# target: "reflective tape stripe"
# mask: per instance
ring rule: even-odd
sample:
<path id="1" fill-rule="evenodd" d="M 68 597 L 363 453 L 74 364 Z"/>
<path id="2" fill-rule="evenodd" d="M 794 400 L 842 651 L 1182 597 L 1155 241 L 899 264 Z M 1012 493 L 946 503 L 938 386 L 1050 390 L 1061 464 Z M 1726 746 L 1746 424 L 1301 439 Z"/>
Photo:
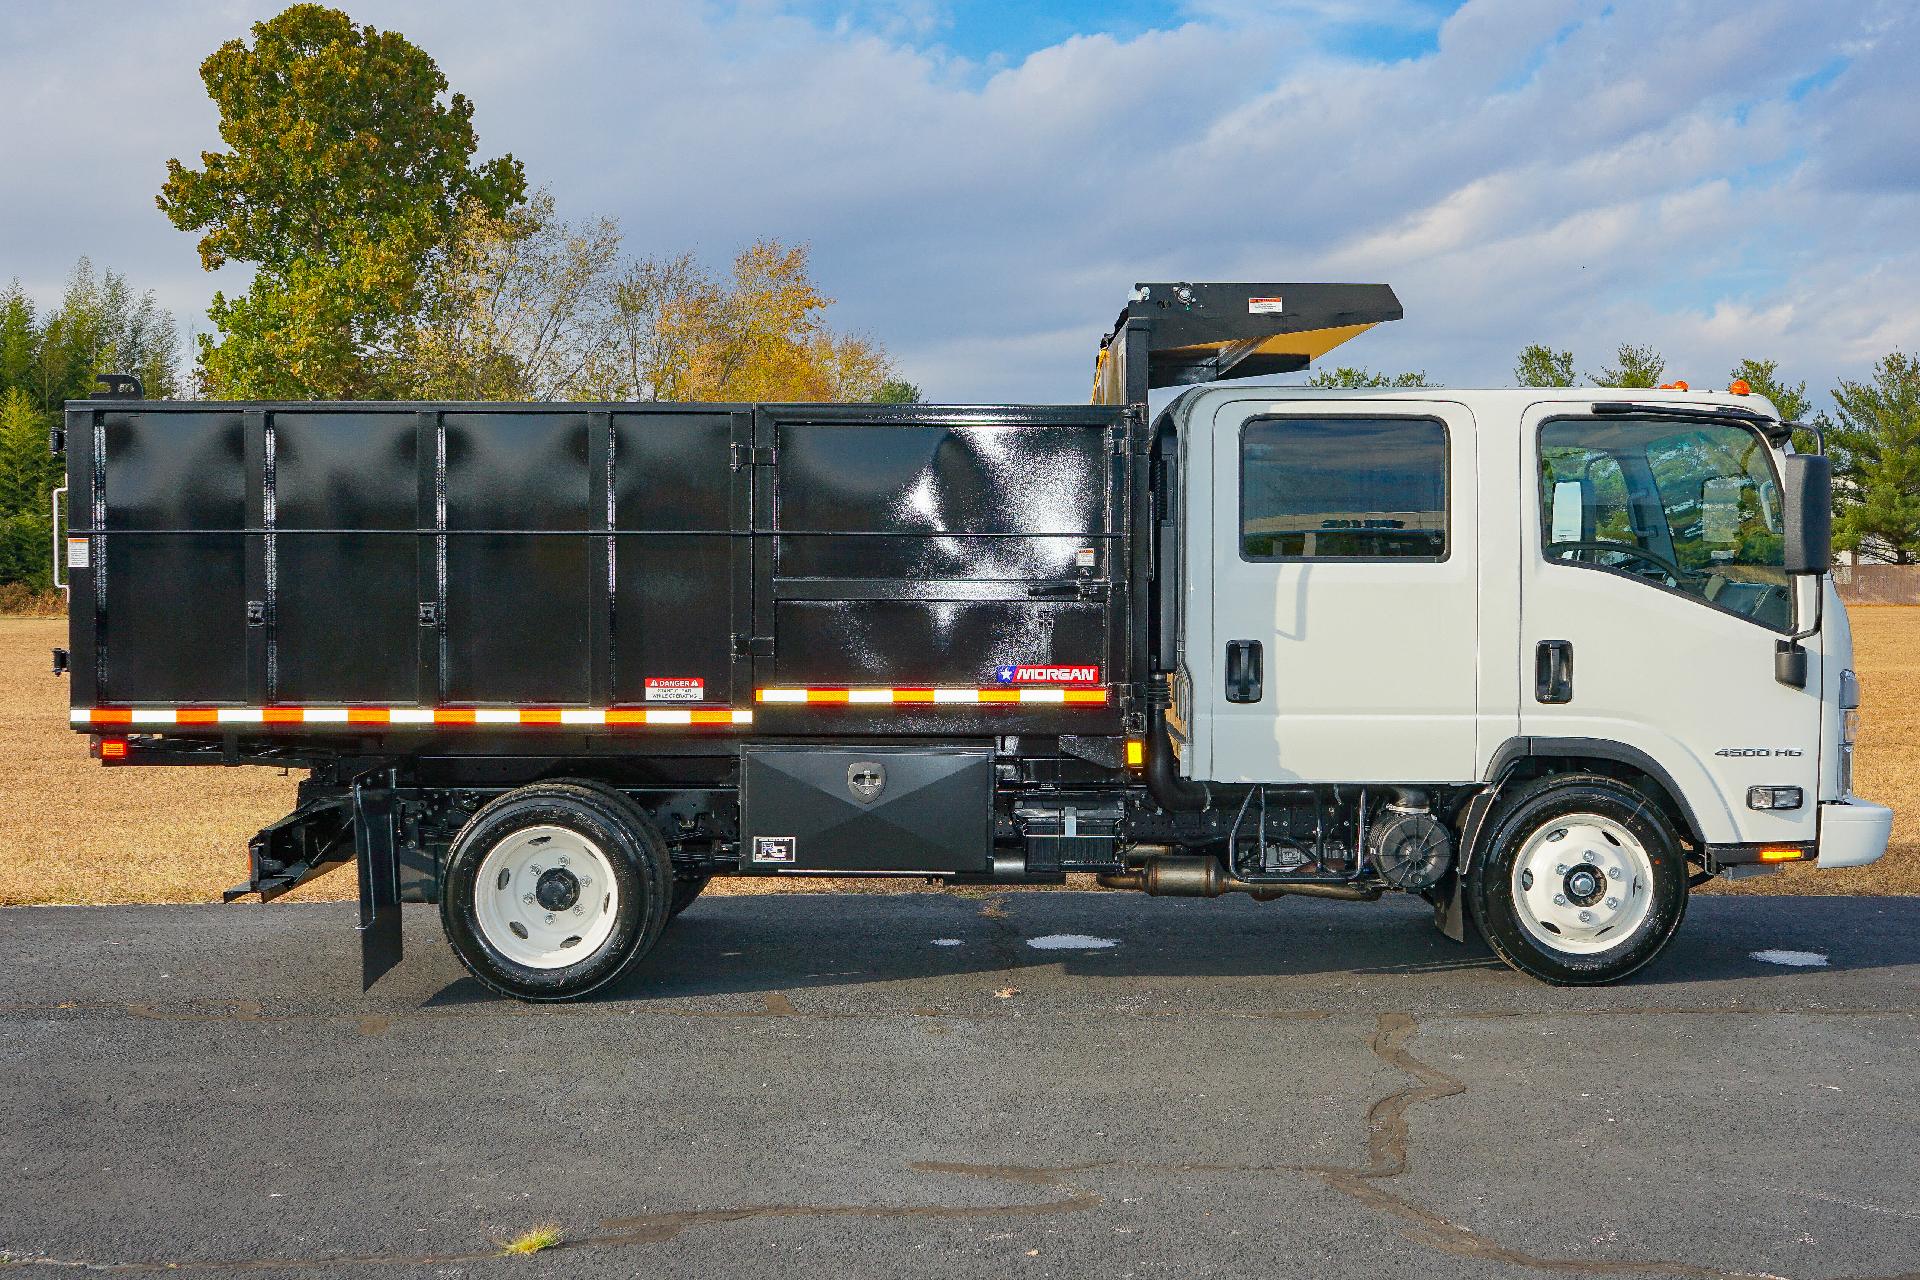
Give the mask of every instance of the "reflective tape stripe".
<path id="1" fill-rule="evenodd" d="M 742 725 L 753 723 L 753 711 L 744 708 L 704 707 L 580 709 L 576 708 L 466 708 L 298 707 L 279 706 L 260 708 L 87 708 L 70 710 L 71 725 L 265 724 L 277 725 L 550 726 L 589 727 L 612 726 Z"/>
<path id="2" fill-rule="evenodd" d="M 1109 700 L 1106 688 L 1019 687 L 936 688 L 932 687 L 893 688 L 810 688 L 766 688 L 755 691 L 759 703 L 788 704 L 829 704 L 852 705 L 911 703 L 963 704 L 970 705 L 1020 703 L 1104 704 Z"/>

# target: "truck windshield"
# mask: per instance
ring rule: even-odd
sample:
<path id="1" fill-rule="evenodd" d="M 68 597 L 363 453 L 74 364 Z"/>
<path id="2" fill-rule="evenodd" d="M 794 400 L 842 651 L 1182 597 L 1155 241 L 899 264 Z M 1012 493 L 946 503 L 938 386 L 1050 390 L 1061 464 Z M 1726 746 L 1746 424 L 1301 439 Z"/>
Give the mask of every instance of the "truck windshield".
<path id="1" fill-rule="evenodd" d="M 1550 560 L 1626 575 L 1781 631 L 1791 628 L 1792 598 L 1784 567 L 1783 510 L 1770 450 L 1756 430 L 1709 421 L 1677 427 L 1672 419 L 1557 419 L 1544 425 L 1540 439 L 1540 516 L 1543 552 Z"/>

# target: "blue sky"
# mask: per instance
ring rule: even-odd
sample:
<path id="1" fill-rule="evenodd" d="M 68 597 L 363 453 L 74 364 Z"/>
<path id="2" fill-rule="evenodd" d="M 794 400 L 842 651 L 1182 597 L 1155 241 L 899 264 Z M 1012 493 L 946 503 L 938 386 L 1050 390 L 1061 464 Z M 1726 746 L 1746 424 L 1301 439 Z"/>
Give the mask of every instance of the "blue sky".
<path id="1" fill-rule="evenodd" d="M 350 0 L 355 18 L 411 35 L 476 103 L 483 156 L 511 150 L 570 217 L 615 216 L 636 252 L 694 251 L 717 265 L 756 235 L 809 241 L 839 322 L 878 336 L 933 399 L 1079 399 L 1096 342 L 1136 279 L 1385 280 L 1400 292 L 1408 317 L 1344 347 L 1340 358 L 1386 368 L 1421 368 L 1452 386 L 1504 384 L 1521 344 L 1547 340 L 1593 370 L 1623 341 L 1654 343 L 1675 375 L 1713 386 L 1742 355 L 1776 358 L 1819 391 L 1896 347 L 1920 348 L 1920 99 L 1909 83 L 1920 49 L 1920 6 L 1783 0 L 1470 0 L 1191 0 L 1190 4 L 748 0 L 707 3 Z M 152 207 L 166 158 L 217 145 L 214 114 L 196 77 L 199 59 L 277 4 L 152 2 L 0 6 L 0 164 L 11 179 L 0 205 L 0 272 L 48 298 L 81 252 L 155 290 L 186 327 L 203 327 L 207 297 L 244 279 L 200 273 L 192 244 Z"/>

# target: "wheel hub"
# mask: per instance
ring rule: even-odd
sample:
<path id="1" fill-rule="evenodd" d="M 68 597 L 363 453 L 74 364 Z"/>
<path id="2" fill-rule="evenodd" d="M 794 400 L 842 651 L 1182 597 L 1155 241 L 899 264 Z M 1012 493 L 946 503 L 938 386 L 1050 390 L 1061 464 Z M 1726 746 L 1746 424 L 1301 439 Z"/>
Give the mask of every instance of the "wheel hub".
<path id="1" fill-rule="evenodd" d="M 579 831 L 556 825 L 541 825 L 521 829 L 502 838 L 485 856 L 475 876 L 474 916 L 481 937 L 506 960 L 531 968 L 552 970 L 587 959 L 612 935 L 617 921 L 620 896 L 610 857 L 600 846 Z"/>
<path id="2" fill-rule="evenodd" d="M 1518 922 L 1537 943 L 1554 951 L 1587 955 L 1606 951 L 1627 941 L 1647 918 L 1653 906 L 1653 861 L 1645 847 L 1629 828 L 1613 818 L 1591 813 L 1565 815 L 1541 825 L 1527 838 L 1513 864 L 1512 889 Z"/>
<path id="3" fill-rule="evenodd" d="M 1598 867 L 1584 863 L 1571 869 L 1566 875 L 1564 881 L 1564 893 L 1574 905 L 1587 907 L 1600 900 L 1604 891 L 1604 876 Z"/>
<path id="4" fill-rule="evenodd" d="M 540 906 L 551 913 L 569 909 L 578 901 L 580 894 L 580 884 L 573 872 L 563 866 L 544 870 L 538 878 L 535 889 L 535 896 Z"/>

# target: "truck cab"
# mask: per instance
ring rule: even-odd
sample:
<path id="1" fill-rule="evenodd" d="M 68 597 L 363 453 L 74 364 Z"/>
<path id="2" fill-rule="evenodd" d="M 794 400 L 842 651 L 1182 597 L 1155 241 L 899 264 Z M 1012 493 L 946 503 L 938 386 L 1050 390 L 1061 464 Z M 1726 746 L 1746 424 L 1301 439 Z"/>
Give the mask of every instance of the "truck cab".
<path id="1" fill-rule="evenodd" d="M 1808 857 L 1829 868 L 1874 860 L 1885 847 L 1891 812 L 1851 796 L 1851 753 L 1859 695 L 1844 607 L 1795 542 L 1824 513 L 1825 493 L 1797 493 L 1794 477 L 1819 460 L 1797 455 L 1771 404 L 1755 396 L 1663 390 L 1319 391 L 1251 382 L 1192 388 L 1172 398 L 1156 421 L 1178 512 L 1173 664 L 1175 742 L 1182 776 L 1207 783 L 1275 788 L 1389 788 L 1427 800 L 1453 793 L 1534 797 L 1534 825 L 1499 842 L 1509 886 L 1481 888 L 1481 928 L 1536 972 L 1566 980 L 1621 964 L 1611 946 L 1662 913 L 1661 871 L 1627 813 L 1634 808 L 1683 847 L 1687 879 L 1756 872 Z M 1463 891 L 1487 875 L 1468 864 L 1454 880 Z"/>

